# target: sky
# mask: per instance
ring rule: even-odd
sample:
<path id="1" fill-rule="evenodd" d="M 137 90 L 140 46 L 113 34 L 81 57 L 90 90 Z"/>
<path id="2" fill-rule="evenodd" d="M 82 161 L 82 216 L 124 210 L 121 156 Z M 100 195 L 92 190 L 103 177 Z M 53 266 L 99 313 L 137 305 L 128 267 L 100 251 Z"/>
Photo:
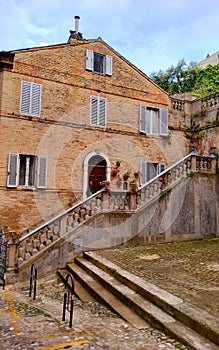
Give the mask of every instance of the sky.
<path id="1" fill-rule="evenodd" d="M 219 0 L 0 0 L 0 51 L 4 51 L 64 43 L 68 42 L 69 30 L 75 30 L 74 15 L 80 15 L 79 29 L 85 39 L 95 39 L 100 37 L 123 56 L 149 76 L 153 72 L 165 70 L 172 65 L 176 65 L 178 61 L 184 58 L 188 62 L 198 62 L 205 59 L 206 55 L 219 51 Z"/>

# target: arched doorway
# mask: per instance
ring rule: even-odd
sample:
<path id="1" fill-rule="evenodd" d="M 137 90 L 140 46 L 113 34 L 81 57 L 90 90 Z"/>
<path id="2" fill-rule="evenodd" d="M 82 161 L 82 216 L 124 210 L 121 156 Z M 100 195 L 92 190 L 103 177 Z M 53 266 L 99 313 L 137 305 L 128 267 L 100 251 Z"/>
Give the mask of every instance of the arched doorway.
<path id="1" fill-rule="evenodd" d="M 106 180 L 107 176 L 106 174 L 107 164 L 106 160 L 101 156 L 99 155 L 94 155 L 89 159 L 88 164 L 88 189 L 87 194 L 90 195 L 98 191 L 103 187 L 101 184 L 102 181 Z"/>

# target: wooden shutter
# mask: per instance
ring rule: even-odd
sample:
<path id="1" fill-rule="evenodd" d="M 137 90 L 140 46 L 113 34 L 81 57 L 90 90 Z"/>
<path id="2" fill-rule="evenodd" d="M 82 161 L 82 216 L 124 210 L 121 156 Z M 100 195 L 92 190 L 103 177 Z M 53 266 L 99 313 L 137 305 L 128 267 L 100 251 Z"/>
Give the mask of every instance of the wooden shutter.
<path id="1" fill-rule="evenodd" d="M 151 110 L 149 108 L 145 107 L 145 133 L 151 133 Z"/>
<path id="2" fill-rule="evenodd" d="M 158 110 L 151 109 L 151 133 L 154 134 L 158 134 Z"/>
<path id="3" fill-rule="evenodd" d="M 20 114 L 25 114 L 29 115 L 30 113 L 30 108 L 31 90 L 31 82 L 21 81 L 21 88 L 20 105 Z"/>
<path id="4" fill-rule="evenodd" d="M 140 118 L 139 125 L 140 123 L 139 127 L 140 131 L 141 132 L 145 133 L 146 132 L 145 123 L 146 118 L 145 113 L 145 109 L 146 107 L 142 105 L 140 107 Z"/>
<path id="5" fill-rule="evenodd" d="M 112 76 L 112 60 L 113 60 L 112 56 L 110 56 L 106 55 L 106 74 Z"/>
<path id="6" fill-rule="evenodd" d="M 168 109 L 162 108 L 160 110 L 160 135 L 167 136 L 168 136 Z"/>
<path id="7" fill-rule="evenodd" d="M 34 116 L 40 116 L 41 102 L 41 89 L 42 85 L 40 84 L 32 83 L 31 103 L 31 107 L 30 114 Z"/>
<path id="8" fill-rule="evenodd" d="M 7 187 L 17 187 L 18 181 L 18 154 L 13 153 L 9 153 L 8 158 L 8 172 L 7 183 Z"/>
<path id="9" fill-rule="evenodd" d="M 140 185 L 144 185 L 147 181 L 147 162 L 143 161 L 141 161 L 140 164 Z"/>
<path id="10" fill-rule="evenodd" d="M 89 70 L 93 71 L 93 51 L 91 50 L 86 50 L 86 69 Z"/>
<path id="11" fill-rule="evenodd" d="M 96 96 L 91 96 L 90 102 L 91 100 L 90 113 L 90 125 L 92 126 L 96 126 L 98 123 L 98 97 Z"/>
<path id="12" fill-rule="evenodd" d="M 38 156 L 37 173 L 37 187 L 40 188 L 46 188 L 46 184 L 47 170 L 47 157 L 45 156 Z"/>
<path id="13" fill-rule="evenodd" d="M 105 127 L 106 123 L 106 99 L 104 98 L 99 98 L 99 121 L 98 125 L 104 127 Z"/>

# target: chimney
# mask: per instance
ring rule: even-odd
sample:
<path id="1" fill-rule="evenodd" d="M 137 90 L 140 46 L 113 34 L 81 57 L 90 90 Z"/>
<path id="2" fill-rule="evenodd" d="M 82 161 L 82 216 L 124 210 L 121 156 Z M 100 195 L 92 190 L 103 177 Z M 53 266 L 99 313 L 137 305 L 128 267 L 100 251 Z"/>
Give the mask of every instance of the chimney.
<path id="1" fill-rule="evenodd" d="M 75 21 L 75 29 L 74 31 L 70 30 L 70 36 L 68 40 L 68 43 L 73 44 L 77 42 L 77 40 L 83 40 L 82 32 L 81 34 L 79 31 L 79 22 L 80 16 L 77 15 L 74 17 Z"/>
<path id="2" fill-rule="evenodd" d="M 79 22 L 80 16 L 77 15 L 73 18 L 75 18 L 75 34 L 77 35 L 78 34 Z"/>

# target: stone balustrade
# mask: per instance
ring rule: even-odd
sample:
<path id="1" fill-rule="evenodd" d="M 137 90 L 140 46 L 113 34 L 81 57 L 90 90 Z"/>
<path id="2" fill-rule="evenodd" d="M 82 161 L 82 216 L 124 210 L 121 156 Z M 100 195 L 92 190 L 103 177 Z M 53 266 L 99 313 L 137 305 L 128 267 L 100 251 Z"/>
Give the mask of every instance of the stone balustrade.
<path id="1" fill-rule="evenodd" d="M 18 259 L 17 263 L 19 267 L 26 261 L 36 254 L 45 249 L 54 242 L 62 236 L 74 228 L 83 223 L 91 217 L 102 210 L 102 190 L 86 200 L 76 205 L 57 217 L 21 238 L 17 253 Z"/>
<path id="2" fill-rule="evenodd" d="M 159 195 L 164 193 L 166 189 L 173 185 L 182 178 L 186 176 L 191 175 L 195 172 L 199 171 L 204 172 L 211 172 L 215 173 L 216 165 L 216 158 L 214 157 L 199 156 L 195 154 L 190 154 L 178 162 L 161 173 L 141 187 L 140 186 L 138 197 L 139 197 L 137 207 L 139 207 L 146 204 L 153 199 Z"/>
<path id="3" fill-rule="evenodd" d="M 219 106 L 219 93 L 215 93 L 215 94 L 210 95 L 206 97 L 200 99 L 201 101 L 201 103 L 202 107 L 207 108 L 213 108 Z"/>
<path id="4" fill-rule="evenodd" d="M 197 98 L 193 100 L 189 101 L 189 100 L 178 99 L 173 97 L 170 97 L 170 103 L 171 109 L 177 112 L 188 113 L 192 113 L 199 110 L 206 109 L 210 110 L 213 108 L 217 108 L 219 105 L 219 93 L 215 93 L 210 95 L 203 98 Z"/>
<path id="5" fill-rule="evenodd" d="M 185 112 L 185 101 L 179 100 L 174 98 L 170 98 L 171 104 L 171 109 L 173 109 L 175 111 L 181 112 Z"/>

